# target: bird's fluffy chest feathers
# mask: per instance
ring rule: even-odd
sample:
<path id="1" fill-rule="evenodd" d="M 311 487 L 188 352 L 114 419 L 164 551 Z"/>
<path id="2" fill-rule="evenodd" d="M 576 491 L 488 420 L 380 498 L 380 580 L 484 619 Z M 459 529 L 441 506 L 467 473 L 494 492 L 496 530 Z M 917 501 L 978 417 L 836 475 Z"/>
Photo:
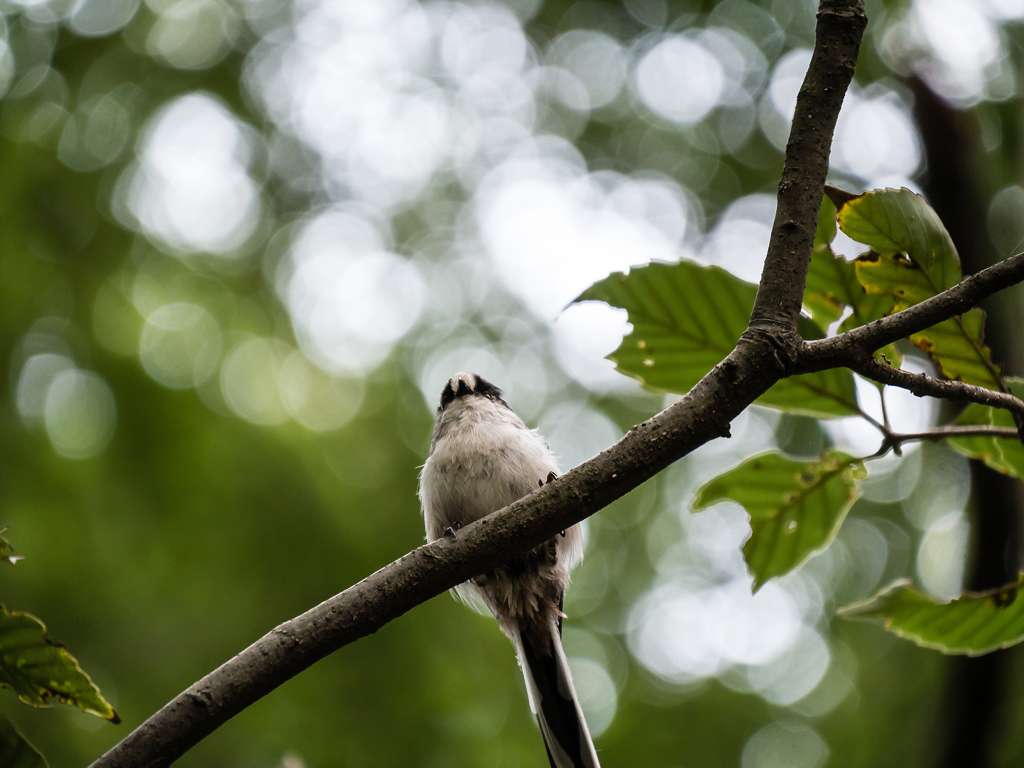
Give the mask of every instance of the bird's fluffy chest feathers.
<path id="1" fill-rule="evenodd" d="M 538 434 L 528 429 L 516 415 L 505 407 L 482 398 L 457 403 L 458 410 L 446 415 L 435 432 L 430 455 L 422 472 L 420 493 L 427 519 L 429 541 L 439 537 L 444 527 L 460 522 L 467 524 L 509 504 L 536 489 L 552 470 L 557 472 L 557 466 L 544 441 Z"/>

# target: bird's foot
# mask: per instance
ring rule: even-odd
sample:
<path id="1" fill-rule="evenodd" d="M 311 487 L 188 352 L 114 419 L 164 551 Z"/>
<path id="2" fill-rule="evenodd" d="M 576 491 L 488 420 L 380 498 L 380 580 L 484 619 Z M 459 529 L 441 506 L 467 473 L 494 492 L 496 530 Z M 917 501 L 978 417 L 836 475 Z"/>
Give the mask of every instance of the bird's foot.
<path id="1" fill-rule="evenodd" d="M 463 527 L 463 523 L 460 521 L 454 521 L 452 525 L 444 527 L 442 532 L 444 536 L 454 538 L 456 537 L 456 532 Z"/>

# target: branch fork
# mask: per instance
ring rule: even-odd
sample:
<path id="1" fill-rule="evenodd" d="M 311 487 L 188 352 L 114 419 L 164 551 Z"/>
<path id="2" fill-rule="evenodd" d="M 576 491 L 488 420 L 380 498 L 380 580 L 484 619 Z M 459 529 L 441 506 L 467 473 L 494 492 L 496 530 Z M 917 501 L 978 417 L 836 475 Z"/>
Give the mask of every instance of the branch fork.
<path id="1" fill-rule="evenodd" d="M 914 378 L 873 361 L 872 351 L 963 311 L 992 293 L 1024 278 L 1024 256 L 1018 256 L 975 275 L 941 295 L 886 318 L 828 339 L 805 343 L 796 332 L 836 120 L 855 67 L 866 19 L 862 0 L 821 0 L 813 58 L 799 93 L 778 196 L 776 218 L 748 330 L 734 350 L 678 402 L 629 431 L 617 444 L 506 508 L 463 528 L 455 539 L 446 537 L 417 549 L 300 616 L 281 625 L 169 702 L 94 764 L 93 768 L 148 768 L 166 766 L 236 714 L 323 657 L 371 633 L 421 603 L 534 546 L 607 506 L 700 445 L 729 433 L 729 422 L 784 376 L 842 366 L 852 367 L 863 375 L 924 394 L 986 402 L 1024 415 L 1024 403 L 1013 397 L 954 382 Z"/>

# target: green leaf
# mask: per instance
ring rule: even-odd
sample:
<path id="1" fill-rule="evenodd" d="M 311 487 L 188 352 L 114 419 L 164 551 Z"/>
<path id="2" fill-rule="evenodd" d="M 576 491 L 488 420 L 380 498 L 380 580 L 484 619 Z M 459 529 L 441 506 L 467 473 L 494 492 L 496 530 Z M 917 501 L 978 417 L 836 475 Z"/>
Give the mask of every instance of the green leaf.
<path id="1" fill-rule="evenodd" d="M 48 768 L 48 764 L 43 755 L 34 748 L 22 735 L 10 720 L 6 714 L 0 712 L 0 765 L 4 768 Z"/>
<path id="2" fill-rule="evenodd" d="M 807 287 L 804 292 L 804 305 L 819 326 L 826 328 L 837 321 L 842 315 L 847 303 L 840 286 L 833 285 L 836 278 L 831 267 L 835 261 L 846 261 L 838 258 L 828 246 L 815 246 L 811 254 L 811 263 L 807 275 Z M 849 270 L 853 271 L 852 263 Z M 857 289 L 861 288 L 858 282 Z"/>
<path id="3" fill-rule="evenodd" d="M 947 320 L 920 333 L 911 335 L 910 340 L 916 346 L 925 351 L 938 363 L 947 378 L 1001 391 L 1003 387 L 1000 366 L 993 363 L 990 350 L 983 344 L 985 312 L 977 307 L 961 315 Z"/>
<path id="4" fill-rule="evenodd" d="M 861 493 L 859 481 L 865 474 L 861 461 L 839 452 L 828 452 L 817 460 L 800 462 L 775 451 L 756 456 L 711 480 L 698 491 L 693 507 L 695 513 L 719 501 L 731 500 L 742 505 L 751 517 L 752 534 L 743 547 L 744 556 L 754 579 L 755 591 L 771 578 L 789 573 L 814 554 L 824 549 L 835 537 L 847 513 Z"/>
<path id="5" fill-rule="evenodd" d="M 936 213 L 922 196 L 904 188 L 877 190 L 852 197 L 839 208 L 837 216 L 840 229 L 851 238 L 870 247 L 881 256 L 907 255 L 924 274 L 928 282 L 941 290 L 957 284 L 962 278 L 960 263 L 950 236 Z"/>
<path id="6" fill-rule="evenodd" d="M 840 272 L 841 266 L 838 262 L 846 263 L 844 259 L 836 257 L 828 245 L 816 245 L 812 253 L 803 302 L 804 307 L 809 311 L 814 321 L 824 329 L 838 320 L 848 304 L 846 287 L 842 283 L 842 278 Z M 860 292 L 864 293 L 858 281 L 856 287 Z M 854 268 L 850 263 L 850 273 Z"/>
<path id="7" fill-rule="evenodd" d="M 84 711 L 118 723 L 120 719 L 70 653 L 62 646 L 46 638 L 46 628 L 41 621 L 27 613 L 9 611 L 0 606 L 0 686 L 12 689 L 24 703 L 39 707 L 49 706 L 51 698 L 66 703 L 74 704 Z"/>
<path id="8" fill-rule="evenodd" d="M 647 389 L 685 394 L 732 350 L 747 325 L 757 289 L 754 285 L 740 280 L 721 268 L 682 261 L 675 264 L 654 263 L 632 269 L 629 274 L 615 273 L 587 289 L 575 301 L 597 300 L 627 310 L 632 329 L 609 358 L 616 363 L 617 370 L 640 381 Z M 852 374 L 847 369 L 802 375 L 780 381 L 757 403 L 822 418 L 859 414 Z"/>
<path id="9" fill-rule="evenodd" d="M 814 245 L 816 247 L 824 245 L 829 245 L 834 239 L 837 232 L 836 207 L 827 195 L 823 195 L 823 200 L 819 212 L 819 216 L 815 234 Z"/>
<path id="10" fill-rule="evenodd" d="M 5 560 L 12 565 L 16 563 L 20 560 L 25 559 L 21 556 L 15 555 L 13 547 L 10 543 L 4 536 L 0 535 L 0 560 Z M 9 526 L 2 526 L 0 529 L 0 534 L 5 532 Z"/>
<path id="11" fill-rule="evenodd" d="M 960 262 L 951 238 L 937 215 L 922 197 L 906 189 L 886 189 L 852 197 L 841 205 L 837 215 L 840 228 L 850 237 L 871 247 L 872 251 L 855 261 L 856 276 L 869 295 L 894 297 L 892 312 L 898 311 L 932 297 L 960 282 L 962 278 Z M 934 358 L 946 377 L 997 390 L 1001 389 L 1000 373 L 983 341 L 984 313 L 976 309 L 912 336 L 910 341 Z"/>
<path id="12" fill-rule="evenodd" d="M 954 438 L 947 440 L 953 448 L 969 458 L 981 460 L 991 468 L 1002 473 L 1024 479 L 1024 445 L 1017 439 L 978 437 L 970 438 Z M 1010 412 L 1003 409 L 972 403 L 965 408 L 953 423 L 957 425 L 975 425 L 1005 427 L 1016 427 Z M 1024 379 L 1015 377 L 1004 377 L 1004 383 L 1011 393 L 1020 398 L 1024 397 Z"/>
<path id="13" fill-rule="evenodd" d="M 654 263 L 633 269 L 627 274 L 615 273 L 587 289 L 575 301 L 599 300 L 628 311 L 632 330 L 609 357 L 621 372 L 637 379 L 650 390 L 686 393 L 732 350 L 746 327 L 756 294 L 756 286 L 742 281 L 720 267 L 705 267 L 685 260 L 675 264 Z"/>
<path id="14" fill-rule="evenodd" d="M 881 620 L 888 630 L 919 645 L 949 654 L 981 655 L 1024 641 L 1024 599 L 1017 599 L 1022 581 L 998 589 L 976 593 L 966 592 L 960 597 L 949 602 L 940 602 L 910 587 L 908 580 L 899 580 L 874 597 L 840 609 L 836 614 L 844 618 Z"/>
<path id="15" fill-rule="evenodd" d="M 830 246 L 816 246 L 812 253 L 803 303 L 817 323 L 825 327 L 839 319 L 846 307 L 850 307 L 851 313 L 839 326 L 840 333 L 884 317 L 892 311 L 894 300 L 891 296 L 867 293 L 858 279 L 854 263 L 834 254 Z M 877 357 L 883 355 L 893 364 L 899 366 L 902 357 L 893 344 L 875 352 Z"/>
<path id="16" fill-rule="evenodd" d="M 814 287 L 816 266 L 815 257 L 822 253 L 833 254 L 830 245 L 837 232 L 836 207 L 825 195 L 820 210 L 813 246 L 812 259 L 803 304 L 810 311 L 812 319 L 822 328 L 826 328 L 841 317 L 845 303 L 830 293 L 827 285 Z M 821 283 L 821 275 L 817 279 Z"/>
<path id="17" fill-rule="evenodd" d="M 854 381 L 851 372 L 843 367 L 782 379 L 754 402 L 760 405 L 776 408 L 788 412 L 823 419 L 856 415 L 860 414 Z"/>

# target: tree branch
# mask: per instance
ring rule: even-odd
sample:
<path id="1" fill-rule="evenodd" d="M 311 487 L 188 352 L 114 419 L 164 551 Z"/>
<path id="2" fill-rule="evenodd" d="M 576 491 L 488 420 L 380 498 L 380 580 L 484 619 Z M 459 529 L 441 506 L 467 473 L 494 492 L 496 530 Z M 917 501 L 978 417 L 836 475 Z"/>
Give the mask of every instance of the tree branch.
<path id="1" fill-rule="evenodd" d="M 973 402 L 1006 409 L 1016 416 L 1024 418 L 1024 402 L 1010 394 L 996 391 L 958 381 L 939 380 L 922 373 L 915 374 L 891 367 L 880 362 L 872 357 L 850 364 L 850 368 L 864 377 L 881 383 L 906 389 L 918 396 L 926 395 L 949 400 Z"/>
<path id="2" fill-rule="evenodd" d="M 829 338 L 805 343 L 799 355 L 799 360 L 792 373 L 803 373 L 838 367 L 852 367 L 860 360 L 886 345 L 907 337 L 967 311 L 978 303 L 999 291 L 1024 280 L 1024 254 L 1018 254 L 968 277 L 958 284 L 931 298 L 894 314 Z"/>
<path id="3" fill-rule="evenodd" d="M 968 438 L 979 437 L 984 438 L 1017 439 L 1019 433 L 1015 427 L 1003 427 L 979 425 L 955 425 L 939 427 L 926 431 L 911 433 L 890 433 L 886 438 L 894 444 L 901 444 L 914 441 L 929 441 L 934 442 L 954 438 Z"/>
<path id="4" fill-rule="evenodd" d="M 785 163 L 778 189 L 778 203 L 769 245 L 748 332 L 781 331 L 796 334 L 797 320 L 800 312 L 830 153 L 832 136 L 844 97 L 855 70 L 861 37 L 867 21 L 862 3 L 845 0 L 821 0 L 817 16 L 816 40 L 811 62 L 797 98 L 793 123 L 786 149 Z"/>
<path id="5" fill-rule="evenodd" d="M 978 303 L 999 291 L 1024 280 L 1024 254 L 1017 254 L 971 276 L 936 296 L 889 316 L 826 339 L 805 342 L 790 370 L 790 375 L 838 367 L 847 367 L 869 379 L 907 389 L 919 396 L 929 395 L 950 400 L 974 402 L 1007 409 L 1012 414 L 1018 429 L 1018 437 L 1024 442 L 1024 403 L 1007 393 L 1001 393 L 955 381 L 943 381 L 920 374 L 909 374 L 878 362 L 872 355 L 875 350 L 962 314 Z"/>
<path id="6" fill-rule="evenodd" d="M 278 627 L 176 697 L 94 764 L 92 768 L 150 768 L 169 765 L 212 731 L 287 680 L 334 651 L 373 632 L 419 604 L 556 535 L 608 505 L 706 441 L 729 434 L 729 423 L 779 378 L 774 369 L 759 362 L 773 353 L 767 345 L 757 348 L 748 344 L 715 367 L 685 398 L 628 432 L 617 444 L 508 507 L 461 529 L 455 538 L 445 538 L 419 548 L 302 615 Z"/>
<path id="7" fill-rule="evenodd" d="M 863 0 L 821 0 L 814 55 L 798 99 L 779 194 L 779 204 L 768 256 L 749 331 L 729 356 L 704 377 L 683 399 L 632 430 L 611 448 L 516 503 L 460 530 L 457 537 L 422 546 L 335 597 L 280 626 L 175 698 L 95 763 L 92 768 L 150 768 L 168 765 L 237 713 L 328 654 L 376 630 L 413 607 L 529 549 L 603 508 L 697 447 L 718 436 L 728 436 L 729 422 L 788 372 L 785 360 L 795 360 L 802 344 L 795 331 L 836 119 L 852 75 L 865 22 Z"/>
<path id="8" fill-rule="evenodd" d="M 1018 439 L 1019 435 L 1016 428 L 979 425 L 968 425 L 944 426 L 925 431 L 910 433 L 897 433 L 876 423 L 875 426 L 880 427 L 883 437 L 882 443 L 878 451 L 862 460 L 878 458 L 893 450 L 897 455 L 901 455 L 901 446 L 907 442 L 924 441 L 936 442 L 947 439 L 980 437 L 985 438 Z"/>

